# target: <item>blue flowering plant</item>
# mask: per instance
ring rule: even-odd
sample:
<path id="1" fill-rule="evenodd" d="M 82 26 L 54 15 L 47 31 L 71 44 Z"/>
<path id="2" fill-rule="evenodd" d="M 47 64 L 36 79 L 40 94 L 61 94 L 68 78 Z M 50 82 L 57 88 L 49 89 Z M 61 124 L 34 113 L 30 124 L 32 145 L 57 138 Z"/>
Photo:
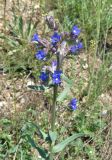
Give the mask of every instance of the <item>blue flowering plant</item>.
<path id="1" fill-rule="evenodd" d="M 51 65 L 46 65 L 43 66 L 39 76 L 40 80 L 40 85 L 38 86 L 29 86 L 29 87 L 38 91 L 39 90 L 45 91 L 44 90 L 48 89 L 53 89 L 53 98 L 51 110 L 51 120 L 50 125 L 51 123 L 51 128 L 49 131 L 48 135 L 42 131 L 40 131 L 44 140 L 46 140 L 50 139 L 50 143 L 49 152 L 47 149 L 43 149 L 36 146 L 35 142 L 29 136 L 28 138 L 30 142 L 33 141 L 33 146 L 37 149 L 40 154 L 42 158 L 49 160 L 53 160 L 55 154 L 62 151 L 66 146 L 67 145 L 75 139 L 83 135 L 84 134 L 78 133 L 79 134 L 74 134 L 58 144 L 56 144 L 56 140 L 57 138 L 55 122 L 56 122 L 56 109 L 57 103 L 63 101 L 67 96 L 68 92 L 69 92 L 73 82 L 67 77 L 65 75 L 63 72 L 62 64 L 63 66 L 63 61 L 66 60 L 67 56 L 72 56 L 74 55 L 83 48 L 83 44 L 82 43 L 78 38 L 79 35 L 81 31 L 78 26 L 74 25 L 70 32 L 69 33 L 67 32 L 59 33 L 59 31 L 57 23 L 55 22 L 53 17 L 48 17 L 47 15 L 46 20 L 48 25 L 52 30 L 52 34 L 46 39 L 42 39 L 36 32 L 33 36 L 31 40 L 32 43 L 36 43 L 38 49 L 36 53 L 35 52 L 35 57 L 38 61 L 42 61 L 46 64 L 48 63 L 46 62 L 50 62 Z M 77 108 L 77 101 L 79 101 L 75 98 L 73 98 L 68 105 L 69 109 L 71 109 L 71 111 L 75 111 Z M 58 88 L 61 87 L 63 88 L 63 81 L 67 82 L 66 83 L 66 86 L 64 90 L 60 93 L 59 94 Z"/>

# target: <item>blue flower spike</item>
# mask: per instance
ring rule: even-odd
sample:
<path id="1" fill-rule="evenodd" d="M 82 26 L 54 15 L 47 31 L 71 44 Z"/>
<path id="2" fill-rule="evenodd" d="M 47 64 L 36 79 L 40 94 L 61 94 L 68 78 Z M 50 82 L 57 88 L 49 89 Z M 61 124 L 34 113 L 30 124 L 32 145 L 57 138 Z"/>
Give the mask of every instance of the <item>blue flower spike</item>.
<path id="1" fill-rule="evenodd" d="M 62 71 L 61 70 L 57 70 L 53 72 L 55 73 L 52 74 L 52 78 L 53 84 L 56 84 L 57 85 L 61 83 L 61 77 Z"/>
<path id="2" fill-rule="evenodd" d="M 72 33 L 74 36 L 78 36 L 80 33 L 81 32 L 79 28 L 77 28 L 79 27 L 75 25 L 75 27 L 74 25 L 72 29 Z"/>
<path id="3" fill-rule="evenodd" d="M 39 50 L 35 55 L 36 59 L 40 60 L 44 60 L 46 56 L 46 54 L 43 50 Z"/>
<path id="4" fill-rule="evenodd" d="M 44 72 L 41 72 L 40 76 L 39 77 L 43 82 L 47 81 L 49 77 L 48 73 Z"/>
<path id="5" fill-rule="evenodd" d="M 33 36 L 31 41 L 34 42 L 34 41 L 38 42 L 39 40 L 38 34 L 36 32 Z"/>
<path id="6" fill-rule="evenodd" d="M 61 35 L 58 34 L 58 32 L 54 32 L 54 33 L 51 37 L 51 42 L 54 47 L 61 39 Z"/>
<path id="7" fill-rule="evenodd" d="M 78 99 L 74 98 L 70 101 L 69 106 L 74 112 L 77 108 L 77 100 Z"/>

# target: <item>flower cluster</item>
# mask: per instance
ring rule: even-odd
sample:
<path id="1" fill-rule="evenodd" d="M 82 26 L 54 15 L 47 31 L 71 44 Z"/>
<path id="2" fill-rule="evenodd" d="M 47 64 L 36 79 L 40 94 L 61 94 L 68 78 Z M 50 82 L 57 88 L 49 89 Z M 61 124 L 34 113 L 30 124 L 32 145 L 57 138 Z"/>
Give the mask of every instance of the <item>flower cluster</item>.
<path id="1" fill-rule="evenodd" d="M 49 77 L 48 73 L 42 72 L 41 73 L 39 77 L 42 81 L 47 81 Z"/>
<path id="2" fill-rule="evenodd" d="M 78 51 L 83 48 L 83 46 L 82 42 L 79 42 L 75 45 L 71 46 L 70 51 L 72 54 L 76 53 Z"/>
<path id="3" fill-rule="evenodd" d="M 57 46 L 56 45 L 61 39 L 61 35 L 58 34 L 58 32 L 54 32 L 54 33 L 51 37 L 51 42 L 53 46 Z"/>
<path id="4" fill-rule="evenodd" d="M 52 78 L 53 84 L 60 84 L 61 82 L 61 77 L 62 71 L 61 70 L 57 70 L 53 72 L 55 73 L 52 74 Z"/>
<path id="5" fill-rule="evenodd" d="M 73 26 L 71 33 L 73 36 L 78 36 L 80 33 L 81 32 L 79 28 L 77 27 L 79 26 L 74 25 L 76 26 Z"/>
<path id="6" fill-rule="evenodd" d="M 69 105 L 72 110 L 76 110 L 77 108 L 77 100 L 78 99 L 74 98 L 70 101 Z"/>
<path id="7" fill-rule="evenodd" d="M 38 34 L 36 33 L 35 33 L 32 38 L 32 43 L 34 41 L 38 42 L 39 40 Z"/>
<path id="8" fill-rule="evenodd" d="M 35 55 L 36 59 L 40 60 L 44 60 L 46 56 L 46 52 L 45 54 L 44 50 L 39 50 Z"/>
<path id="9" fill-rule="evenodd" d="M 62 71 L 61 68 L 63 60 L 68 55 L 73 55 L 83 48 L 83 45 L 81 41 L 77 39 L 80 34 L 81 30 L 76 25 L 74 26 L 73 27 L 69 33 L 67 32 L 59 33 L 57 24 L 53 21 L 53 17 L 50 18 L 47 18 L 47 22 L 50 28 L 53 29 L 53 33 L 49 39 L 44 39 L 40 38 L 38 34 L 36 32 L 33 36 L 31 40 L 34 43 L 36 43 L 38 50 L 35 55 L 36 59 L 42 61 L 47 61 L 49 58 L 50 57 L 56 58 L 51 61 L 51 66 L 44 67 L 44 70 L 42 70 L 39 77 L 44 84 L 45 81 L 45 83 L 49 81 L 51 78 L 53 86 L 54 85 L 60 85 L 62 81 L 61 80 Z M 77 108 L 76 102 L 77 104 L 77 100 L 75 99 L 73 99 L 70 103 L 69 105 L 73 111 L 74 110 Z M 71 42 L 71 45 L 66 45 L 67 43 L 70 44 Z"/>

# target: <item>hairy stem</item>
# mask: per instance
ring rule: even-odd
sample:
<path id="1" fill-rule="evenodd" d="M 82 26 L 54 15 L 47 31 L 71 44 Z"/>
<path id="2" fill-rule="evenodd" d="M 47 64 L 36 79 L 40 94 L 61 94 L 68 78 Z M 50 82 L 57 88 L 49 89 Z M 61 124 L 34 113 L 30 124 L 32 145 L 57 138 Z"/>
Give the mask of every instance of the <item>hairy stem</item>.
<path id="1" fill-rule="evenodd" d="M 53 132 L 55 130 L 55 126 L 56 114 L 56 103 L 57 91 L 58 87 L 56 84 L 53 88 L 53 104 L 51 112 L 51 131 Z M 53 160 L 53 155 L 52 150 L 53 146 L 51 142 L 50 147 L 50 160 Z"/>
<path id="2" fill-rule="evenodd" d="M 56 114 L 56 101 L 58 90 L 58 85 L 54 85 L 53 90 L 53 103 L 51 111 L 51 131 L 54 132 L 55 128 Z M 51 142 L 50 147 L 50 160 L 53 160 L 53 155 L 52 150 L 53 146 Z M 57 69 L 58 71 L 60 67 L 59 58 L 59 53 L 57 53 Z"/>
<path id="3" fill-rule="evenodd" d="M 52 115 L 51 120 L 51 130 L 54 131 L 55 127 L 55 125 L 56 113 L 55 114 L 56 110 L 56 102 L 57 92 L 58 86 L 56 84 L 53 88 L 53 104 L 52 109 L 52 113 L 51 117 Z"/>
<path id="4" fill-rule="evenodd" d="M 51 111 L 51 130 L 54 131 L 55 127 L 56 111 L 56 101 L 58 89 L 58 85 L 54 85 L 53 90 L 53 105 Z M 57 52 L 56 56 L 57 54 L 57 70 L 61 69 L 60 68 L 59 56 L 59 52 Z"/>

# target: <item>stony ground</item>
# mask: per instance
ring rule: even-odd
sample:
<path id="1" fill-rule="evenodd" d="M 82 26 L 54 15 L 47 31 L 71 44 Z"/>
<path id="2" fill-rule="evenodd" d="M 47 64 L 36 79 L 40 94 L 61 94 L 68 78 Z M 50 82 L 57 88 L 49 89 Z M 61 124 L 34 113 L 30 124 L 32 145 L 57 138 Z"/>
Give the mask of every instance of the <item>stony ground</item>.
<path id="1" fill-rule="evenodd" d="M 17 78 L 11 79 L 7 79 L 7 75 L 2 75 L 1 73 L 0 78 L 0 96 L 0 115 L 3 116 L 8 116 L 16 112 L 18 112 L 23 111 L 26 107 L 24 106 L 27 106 L 31 104 L 33 105 L 35 103 L 36 105 L 36 96 L 40 96 L 39 95 L 38 93 L 35 93 L 30 90 L 29 90 L 27 86 L 32 84 L 33 86 L 34 82 L 26 77 L 25 77 L 22 79 L 15 79 Z"/>
<path id="2" fill-rule="evenodd" d="M 23 16 L 21 17 L 24 17 L 24 20 L 29 17 L 31 16 L 32 10 L 33 12 L 33 17 L 31 17 L 35 20 L 40 22 L 41 23 L 42 23 L 42 19 L 40 17 L 40 0 L 32 0 L 34 1 L 30 0 L 0 0 L 0 29 L 2 32 L 4 28 L 4 24 L 5 22 L 3 21 L 7 21 L 11 22 L 12 12 L 12 11 Z"/>
<path id="3" fill-rule="evenodd" d="M 39 93 L 35 93 L 30 90 L 30 92 L 27 86 L 33 84 L 34 84 L 33 80 L 29 79 L 28 74 L 25 78 L 25 76 L 21 79 L 13 78 L 15 79 L 10 79 L 8 74 L 4 74 L 2 71 L 3 68 L 0 68 L 0 116 L 6 116 L 18 111 L 23 110 L 24 107 L 30 104 L 37 103 L 36 100 L 36 96 L 40 94 Z M 18 13 L 16 14 L 21 14 L 25 21 L 25 18 L 31 15 L 32 9 L 34 13 L 33 18 L 35 19 L 33 20 L 40 21 L 40 13 L 39 15 L 40 1 L 38 0 L 33 0 L 35 1 L 29 0 L 0 0 L 0 31 L 1 33 L 4 32 L 4 25 L 5 21 L 8 22 L 8 21 L 11 22 L 12 12 L 12 10 L 16 12 Z M 0 67 L 3 65 L 1 61 L 0 62 Z M 38 26 L 39 28 L 39 25 Z"/>

